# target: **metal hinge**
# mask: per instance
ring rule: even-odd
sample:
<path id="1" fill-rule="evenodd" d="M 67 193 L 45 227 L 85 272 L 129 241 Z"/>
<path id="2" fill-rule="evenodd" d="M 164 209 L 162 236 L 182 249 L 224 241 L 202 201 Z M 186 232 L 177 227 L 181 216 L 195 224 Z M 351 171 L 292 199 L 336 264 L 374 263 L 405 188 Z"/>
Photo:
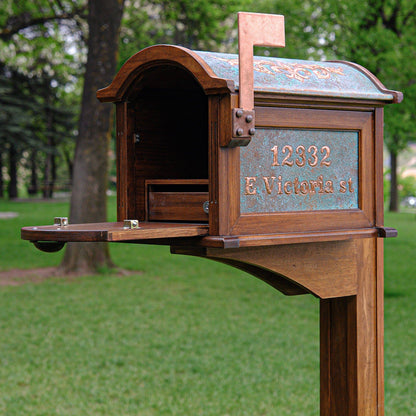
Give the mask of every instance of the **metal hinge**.
<path id="1" fill-rule="evenodd" d="M 245 146 L 249 144 L 251 139 L 255 133 L 255 110 L 245 110 L 241 108 L 236 108 L 232 110 L 232 140 L 228 143 L 228 147 Z"/>

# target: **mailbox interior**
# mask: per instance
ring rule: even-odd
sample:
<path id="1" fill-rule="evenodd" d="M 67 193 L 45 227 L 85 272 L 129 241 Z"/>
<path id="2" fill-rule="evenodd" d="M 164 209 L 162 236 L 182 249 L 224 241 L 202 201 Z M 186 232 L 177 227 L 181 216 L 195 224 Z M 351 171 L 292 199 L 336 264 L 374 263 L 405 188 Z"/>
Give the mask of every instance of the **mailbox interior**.
<path id="1" fill-rule="evenodd" d="M 145 70 L 132 84 L 127 100 L 127 116 L 130 134 L 119 144 L 118 161 L 118 170 L 123 171 L 128 167 L 127 182 L 123 185 L 128 188 L 127 192 L 119 191 L 119 221 L 128 217 L 144 221 L 195 222 L 208 223 L 208 214 L 203 204 L 209 200 L 208 171 L 208 100 L 203 90 L 191 74 L 181 67 L 164 64 Z M 122 130 L 124 114 L 118 114 L 118 128 Z M 126 166 L 125 155 L 128 160 Z"/>

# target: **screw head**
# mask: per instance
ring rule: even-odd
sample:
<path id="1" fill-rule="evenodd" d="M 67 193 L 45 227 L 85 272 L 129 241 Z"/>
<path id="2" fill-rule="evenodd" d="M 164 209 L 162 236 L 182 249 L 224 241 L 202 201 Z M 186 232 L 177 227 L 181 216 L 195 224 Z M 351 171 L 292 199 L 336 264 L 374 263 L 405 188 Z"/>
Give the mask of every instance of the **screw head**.
<path id="1" fill-rule="evenodd" d="M 247 115 L 246 117 L 246 121 L 247 123 L 251 123 L 253 120 L 253 116 L 251 115 Z"/>
<path id="2" fill-rule="evenodd" d="M 236 115 L 239 119 L 240 118 L 242 117 L 244 113 L 242 109 L 240 109 L 236 111 Z"/>
<path id="3" fill-rule="evenodd" d="M 250 128 L 249 131 L 249 135 L 253 136 L 254 134 L 255 136 L 255 128 Z"/>
<path id="4" fill-rule="evenodd" d="M 242 136 L 244 132 L 242 128 L 238 128 L 236 132 L 237 136 Z"/>

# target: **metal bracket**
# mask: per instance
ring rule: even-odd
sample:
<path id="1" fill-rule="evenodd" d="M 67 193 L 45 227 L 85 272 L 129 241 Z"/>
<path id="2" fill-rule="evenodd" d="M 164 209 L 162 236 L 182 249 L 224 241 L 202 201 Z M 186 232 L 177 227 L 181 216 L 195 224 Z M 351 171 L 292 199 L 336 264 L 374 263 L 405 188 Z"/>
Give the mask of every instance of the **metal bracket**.
<path id="1" fill-rule="evenodd" d="M 140 228 L 139 225 L 139 220 L 124 220 L 123 230 L 124 229 L 136 229 Z"/>
<path id="2" fill-rule="evenodd" d="M 398 233 L 399 232 L 395 229 L 390 227 L 383 227 L 379 226 L 378 228 L 377 226 L 378 237 L 383 238 L 392 238 L 397 237 Z"/>
<path id="3" fill-rule="evenodd" d="M 254 110 L 245 110 L 241 108 L 236 108 L 232 110 L 232 139 L 228 145 L 228 147 L 245 146 L 250 142 L 251 138 L 255 133 L 255 114 Z"/>
<path id="4" fill-rule="evenodd" d="M 54 225 L 61 227 L 62 226 L 67 226 L 68 224 L 68 218 L 66 217 L 54 217 Z"/>
<path id="5" fill-rule="evenodd" d="M 253 46 L 284 47 L 285 45 L 284 16 L 278 15 L 238 12 L 238 19 L 239 66 L 239 108 L 233 109 L 232 120 L 232 129 L 231 140 L 227 143 L 227 147 L 245 146 L 249 144 L 251 138 L 255 133 L 254 104 L 254 77 L 253 68 L 254 64 L 253 53 Z M 248 116 L 250 119 L 249 123 L 246 121 Z"/>

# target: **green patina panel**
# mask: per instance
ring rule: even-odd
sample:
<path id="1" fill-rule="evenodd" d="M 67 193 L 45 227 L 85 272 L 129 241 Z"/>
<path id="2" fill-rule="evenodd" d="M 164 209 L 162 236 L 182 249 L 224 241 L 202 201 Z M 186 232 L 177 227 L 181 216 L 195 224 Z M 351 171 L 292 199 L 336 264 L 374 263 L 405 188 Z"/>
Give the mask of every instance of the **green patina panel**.
<path id="1" fill-rule="evenodd" d="M 294 95 L 365 99 L 372 99 L 384 101 L 393 101 L 393 96 L 390 92 L 381 91 L 370 77 L 357 67 L 345 62 L 320 62 L 279 58 L 255 56 L 253 64 L 254 86 L 254 92 L 267 92 Z M 194 52 L 199 55 L 218 77 L 233 81 L 237 90 L 239 87 L 239 72 L 238 55 L 207 52 Z"/>
<path id="2" fill-rule="evenodd" d="M 302 211 L 358 209 L 359 178 L 359 165 L 358 161 L 359 149 L 359 135 L 357 131 L 344 131 L 301 129 L 256 129 L 256 134 L 248 146 L 240 149 L 241 161 L 241 188 L 240 193 L 241 213 L 256 213 Z"/>

